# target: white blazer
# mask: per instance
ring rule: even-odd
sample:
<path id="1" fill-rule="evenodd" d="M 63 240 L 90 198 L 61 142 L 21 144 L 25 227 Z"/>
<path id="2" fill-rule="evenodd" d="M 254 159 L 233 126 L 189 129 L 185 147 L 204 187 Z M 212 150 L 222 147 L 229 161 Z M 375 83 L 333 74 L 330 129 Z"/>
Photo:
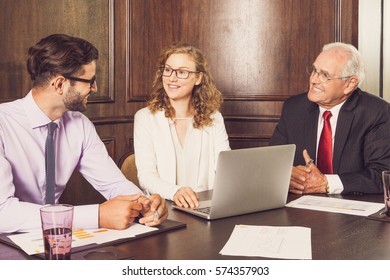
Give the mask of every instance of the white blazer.
<path id="1" fill-rule="evenodd" d="M 152 193 L 157 193 L 167 199 L 173 200 L 173 196 L 181 186 L 176 185 L 176 159 L 173 140 L 171 134 L 170 125 L 170 120 L 165 117 L 165 111 L 159 111 L 152 114 L 148 108 L 143 108 L 136 113 L 134 119 L 134 142 L 135 156 L 139 182 L 141 188 L 146 189 Z M 191 186 L 196 192 L 211 189 L 213 185 L 217 160 L 220 151 L 226 150 L 230 150 L 228 138 L 225 127 L 223 118 L 220 112 L 216 112 L 213 116 L 214 120 L 212 125 L 195 130 L 199 139 L 198 144 L 192 148 L 196 150 L 197 158 L 194 158 L 195 165 L 198 170 L 192 171 L 198 173 L 198 186 Z"/>

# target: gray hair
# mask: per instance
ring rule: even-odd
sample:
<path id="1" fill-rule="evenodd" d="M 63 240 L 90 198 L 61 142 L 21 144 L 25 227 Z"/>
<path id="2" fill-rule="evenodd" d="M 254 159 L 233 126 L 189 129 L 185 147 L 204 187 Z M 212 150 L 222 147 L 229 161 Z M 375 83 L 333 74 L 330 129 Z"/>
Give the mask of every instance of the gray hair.
<path id="1" fill-rule="evenodd" d="M 346 63 L 345 67 L 341 74 L 342 77 L 357 76 L 358 80 L 358 87 L 362 83 L 365 77 L 365 69 L 363 60 L 361 55 L 357 49 L 353 45 L 339 42 L 335 42 L 324 45 L 322 51 L 326 51 L 334 49 L 338 52 L 342 52 L 346 53 L 349 58 Z"/>

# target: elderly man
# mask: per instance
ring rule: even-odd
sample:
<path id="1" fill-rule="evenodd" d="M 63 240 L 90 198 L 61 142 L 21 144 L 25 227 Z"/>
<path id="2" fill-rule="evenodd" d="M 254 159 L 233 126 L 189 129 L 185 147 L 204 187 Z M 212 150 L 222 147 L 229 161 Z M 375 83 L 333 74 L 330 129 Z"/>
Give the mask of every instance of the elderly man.
<path id="1" fill-rule="evenodd" d="M 381 178 L 381 171 L 390 169 L 390 108 L 388 103 L 380 98 L 360 90 L 357 86 L 364 80 L 364 66 L 360 55 L 356 48 L 351 45 L 342 43 L 332 43 L 324 46 L 322 51 L 309 69 L 310 79 L 310 87 L 308 92 L 290 98 L 285 102 L 280 120 L 270 141 L 270 145 L 294 143 L 297 147 L 290 183 L 290 191 L 297 194 L 308 193 L 382 193 Z"/>

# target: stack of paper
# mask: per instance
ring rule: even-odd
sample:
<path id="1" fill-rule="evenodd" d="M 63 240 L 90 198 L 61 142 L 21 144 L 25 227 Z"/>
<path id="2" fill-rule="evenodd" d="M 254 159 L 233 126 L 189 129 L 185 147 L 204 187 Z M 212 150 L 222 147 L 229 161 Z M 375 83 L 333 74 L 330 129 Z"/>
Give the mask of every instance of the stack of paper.
<path id="1" fill-rule="evenodd" d="M 384 207 L 384 203 L 377 203 L 344 199 L 337 198 L 306 195 L 299 198 L 291 202 L 286 205 L 287 207 L 291 207 L 312 210 L 324 211 L 329 212 L 346 214 L 362 216 L 368 216 L 380 210 Z"/>
<path id="2" fill-rule="evenodd" d="M 243 256 L 258 257 L 277 258 L 290 259 L 312 259 L 311 244 L 311 229 L 303 227 L 283 227 L 261 226 L 236 225 L 227 243 L 219 253 L 223 255 Z"/>

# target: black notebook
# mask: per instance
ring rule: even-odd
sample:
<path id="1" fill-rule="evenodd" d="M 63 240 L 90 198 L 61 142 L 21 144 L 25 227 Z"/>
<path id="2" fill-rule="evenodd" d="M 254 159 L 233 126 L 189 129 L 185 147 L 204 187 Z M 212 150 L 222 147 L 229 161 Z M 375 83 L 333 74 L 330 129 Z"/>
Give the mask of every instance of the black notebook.
<path id="1" fill-rule="evenodd" d="M 168 219 L 158 226 L 156 226 L 157 230 L 137 235 L 134 237 L 124 238 L 100 244 L 90 244 L 76 247 L 72 248 L 71 259 L 74 260 L 111 260 L 128 259 L 132 259 L 135 257 L 129 255 L 125 252 L 118 250 L 114 245 L 124 243 L 133 240 L 169 231 L 186 227 L 186 224 L 176 221 Z M 0 236 L 0 242 L 21 250 L 23 250 L 18 246 L 10 239 L 7 237 L 13 233 L 2 233 Z M 38 258 L 44 259 L 45 258 L 43 253 L 34 255 Z"/>

